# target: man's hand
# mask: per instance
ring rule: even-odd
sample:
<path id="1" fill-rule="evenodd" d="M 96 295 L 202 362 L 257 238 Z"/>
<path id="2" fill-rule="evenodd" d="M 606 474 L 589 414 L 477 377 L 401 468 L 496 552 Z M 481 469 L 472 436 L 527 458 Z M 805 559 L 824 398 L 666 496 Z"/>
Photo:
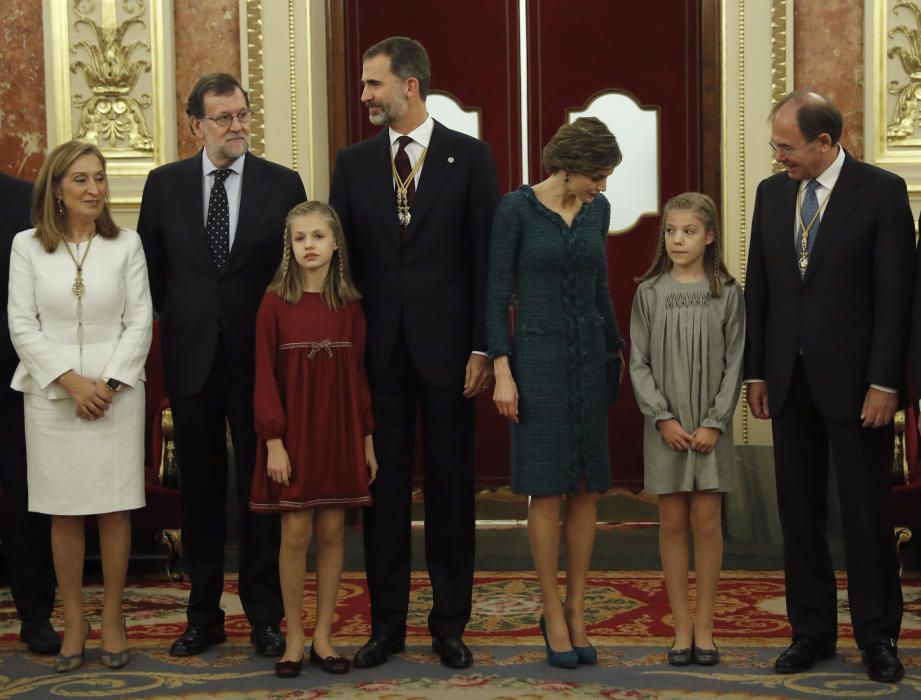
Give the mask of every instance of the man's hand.
<path id="1" fill-rule="evenodd" d="M 369 473 L 369 485 L 373 483 L 379 468 L 373 443 L 373 436 L 369 434 L 365 436 L 365 450 L 366 462 Z"/>
<path id="2" fill-rule="evenodd" d="M 285 486 L 289 486 L 292 470 L 288 454 L 281 439 L 277 439 L 266 440 L 268 453 L 267 466 L 268 475 L 271 480 Z"/>
<path id="3" fill-rule="evenodd" d="M 463 395 L 467 398 L 471 398 L 488 387 L 492 376 L 492 368 L 489 359 L 484 355 L 475 353 L 471 353 L 466 366 L 465 379 Z"/>
<path id="4" fill-rule="evenodd" d="M 685 431 L 679 422 L 675 419 L 657 420 L 656 425 L 662 439 L 670 448 L 676 451 L 687 451 L 691 445 L 693 436 Z"/>
<path id="5" fill-rule="evenodd" d="M 870 386 L 867 392 L 862 408 L 860 417 L 864 428 L 878 428 L 888 424 L 892 421 L 897 409 L 897 393 L 884 391 Z"/>
<path id="6" fill-rule="evenodd" d="M 754 416 L 759 419 L 766 420 L 771 418 L 768 399 L 768 393 L 767 386 L 765 381 L 754 381 L 747 383 L 747 401 L 749 408 Z"/>
<path id="7" fill-rule="evenodd" d="M 720 430 L 710 427 L 706 427 L 700 426 L 691 435 L 692 439 L 690 445 L 691 450 L 703 453 L 709 453 L 713 451 L 721 434 Z"/>

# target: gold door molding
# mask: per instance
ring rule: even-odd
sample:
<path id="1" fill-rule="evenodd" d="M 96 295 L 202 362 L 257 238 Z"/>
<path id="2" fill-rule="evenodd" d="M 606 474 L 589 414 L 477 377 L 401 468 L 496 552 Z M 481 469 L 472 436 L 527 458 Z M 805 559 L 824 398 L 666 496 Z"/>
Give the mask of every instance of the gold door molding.
<path id="1" fill-rule="evenodd" d="M 107 158 L 110 178 L 110 202 L 116 210 L 137 210 L 147 172 L 152 168 L 173 160 L 176 155 L 174 66 L 172 42 L 172 1 L 166 0 L 46 0 L 45 5 L 45 60 L 49 147 L 77 138 L 96 143 Z"/>
<path id="2" fill-rule="evenodd" d="M 241 80 L 250 93 L 251 104 L 255 112 L 252 143 L 253 151 L 275 162 L 288 166 L 300 173 L 310 198 L 325 200 L 328 195 L 328 132 L 326 112 L 325 4 L 317 0 L 240 0 Z"/>
<path id="3" fill-rule="evenodd" d="M 722 215 L 726 261 L 731 273 L 744 284 L 749 232 L 757 187 L 760 181 L 773 173 L 773 159 L 768 143 L 770 136 L 769 114 L 773 106 L 793 85 L 793 0 L 725 0 L 722 4 L 722 120 L 725 127 L 722 134 Z M 741 444 L 771 445 L 770 421 L 751 421 L 745 401 L 740 400 L 736 413 L 733 432 Z"/>

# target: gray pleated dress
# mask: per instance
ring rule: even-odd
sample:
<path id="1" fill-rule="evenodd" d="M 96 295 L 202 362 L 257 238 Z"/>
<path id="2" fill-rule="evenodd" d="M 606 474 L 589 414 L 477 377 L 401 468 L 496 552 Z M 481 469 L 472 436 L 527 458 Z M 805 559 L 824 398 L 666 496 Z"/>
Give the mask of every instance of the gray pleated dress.
<path id="1" fill-rule="evenodd" d="M 630 373 L 637 402 L 644 416 L 645 490 L 657 494 L 711 490 L 723 492 L 733 490 L 735 473 L 732 421 L 740 390 L 745 331 L 744 304 L 741 288 L 734 280 L 725 279 L 719 299 L 711 297 L 708 280 L 683 284 L 667 273 L 639 284 L 633 303 L 630 328 Z M 694 451 L 674 451 L 663 441 L 656 427 L 656 420 L 676 418 L 689 434 L 700 426 L 718 428 L 722 433 L 713 452 L 705 454 Z"/>

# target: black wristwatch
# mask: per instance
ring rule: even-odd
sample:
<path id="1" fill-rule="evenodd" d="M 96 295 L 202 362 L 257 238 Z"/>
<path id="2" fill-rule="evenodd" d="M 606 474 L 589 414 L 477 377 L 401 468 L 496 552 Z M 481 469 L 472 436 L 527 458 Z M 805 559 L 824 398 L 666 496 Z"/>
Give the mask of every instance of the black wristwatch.
<path id="1" fill-rule="evenodd" d="M 105 384 L 114 392 L 116 392 L 121 388 L 122 382 L 114 378 L 109 378 L 105 380 Z"/>

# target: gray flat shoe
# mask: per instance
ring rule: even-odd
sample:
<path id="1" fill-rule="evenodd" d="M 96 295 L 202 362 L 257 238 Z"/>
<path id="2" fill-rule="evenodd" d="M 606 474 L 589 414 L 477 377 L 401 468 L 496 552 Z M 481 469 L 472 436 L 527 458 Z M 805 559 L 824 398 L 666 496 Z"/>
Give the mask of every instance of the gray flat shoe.
<path id="1" fill-rule="evenodd" d="M 714 649 L 701 649 L 695 645 L 693 648 L 693 660 L 696 665 L 705 666 L 713 666 L 719 663 L 720 657 L 720 653 L 714 642 Z"/>

